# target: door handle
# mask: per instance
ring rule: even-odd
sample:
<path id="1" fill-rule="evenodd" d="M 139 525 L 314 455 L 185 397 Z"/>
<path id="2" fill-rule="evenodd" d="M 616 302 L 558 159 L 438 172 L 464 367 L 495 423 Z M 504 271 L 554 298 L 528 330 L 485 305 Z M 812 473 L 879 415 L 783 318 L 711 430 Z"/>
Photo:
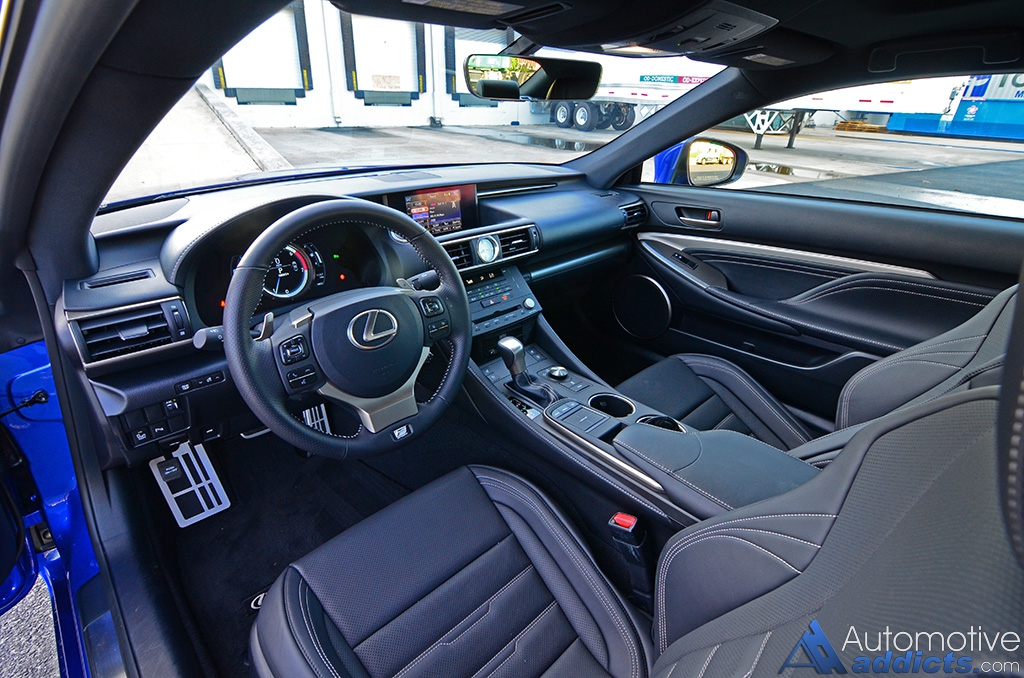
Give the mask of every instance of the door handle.
<path id="1" fill-rule="evenodd" d="M 721 211 L 716 209 L 700 207 L 677 206 L 675 210 L 677 217 L 682 224 L 689 227 L 707 230 L 716 230 L 721 228 Z"/>

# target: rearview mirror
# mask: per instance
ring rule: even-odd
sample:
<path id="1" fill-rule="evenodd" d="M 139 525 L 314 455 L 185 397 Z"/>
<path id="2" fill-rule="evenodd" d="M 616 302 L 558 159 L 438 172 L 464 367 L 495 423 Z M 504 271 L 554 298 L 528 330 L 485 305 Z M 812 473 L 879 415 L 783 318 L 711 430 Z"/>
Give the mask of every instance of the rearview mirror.
<path id="1" fill-rule="evenodd" d="M 696 137 L 669 148 L 655 156 L 655 182 L 662 183 L 707 187 L 725 184 L 736 180 L 742 175 L 748 160 L 747 152 L 737 146 L 710 138 Z"/>
<path id="2" fill-rule="evenodd" d="M 584 61 L 503 55 L 484 55 L 474 54 L 467 58 L 465 64 L 465 75 L 468 87 L 476 97 L 505 101 L 537 100 L 542 101 L 571 100 L 577 101 L 589 99 L 596 93 L 603 69 L 599 63 Z"/>

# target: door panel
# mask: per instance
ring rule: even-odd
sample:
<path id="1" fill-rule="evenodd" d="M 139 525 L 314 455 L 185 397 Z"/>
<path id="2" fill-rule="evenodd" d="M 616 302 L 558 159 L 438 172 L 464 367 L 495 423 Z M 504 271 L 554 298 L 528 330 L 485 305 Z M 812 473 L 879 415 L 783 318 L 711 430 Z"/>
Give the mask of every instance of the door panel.
<path id="1" fill-rule="evenodd" d="M 722 267 L 686 248 L 685 238 L 676 244 L 672 235 L 652 235 L 641 233 L 639 251 L 678 295 L 683 306 L 746 322 L 785 334 L 814 337 L 856 350 L 872 351 L 884 355 L 898 351 L 955 327 L 973 316 L 991 300 L 995 291 L 934 280 L 878 273 L 854 273 L 843 275 L 843 271 L 833 270 L 825 283 L 817 284 L 824 277 L 824 268 L 807 269 L 802 263 L 781 258 L 749 264 Z M 789 292 L 790 296 L 780 297 L 781 292 Z M 727 271 L 740 281 L 735 283 Z"/>
<path id="2" fill-rule="evenodd" d="M 638 235 L 637 265 L 664 286 L 673 306 L 670 330 L 650 343 L 659 353 L 702 352 L 729 359 L 750 372 L 783 401 L 827 421 L 833 420 L 836 400 L 843 385 L 856 371 L 878 359 L 958 326 L 981 310 L 1002 288 L 1013 284 L 1024 247 L 1024 231 L 1000 219 L 721 190 L 657 186 L 630 189 L 661 205 Z M 719 213 L 718 230 L 688 228 L 675 217 L 676 209 L 697 204 Z"/>

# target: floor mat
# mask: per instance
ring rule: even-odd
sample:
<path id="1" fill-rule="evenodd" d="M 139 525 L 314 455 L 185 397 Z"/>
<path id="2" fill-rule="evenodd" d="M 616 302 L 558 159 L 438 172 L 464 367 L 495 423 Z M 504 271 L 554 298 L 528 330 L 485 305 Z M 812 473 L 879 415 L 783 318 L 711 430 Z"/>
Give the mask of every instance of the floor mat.
<path id="1" fill-rule="evenodd" d="M 211 454 L 232 500 L 231 509 L 177 532 L 176 551 L 182 586 L 203 639 L 221 674 L 227 677 L 253 676 L 248 656 L 248 634 L 257 612 L 249 607 L 253 597 L 270 586 L 289 563 L 407 493 L 404 488 L 360 462 L 341 462 L 317 457 L 305 459 L 273 435 L 268 435 L 249 441 L 232 440 L 227 444 L 211 446 Z"/>

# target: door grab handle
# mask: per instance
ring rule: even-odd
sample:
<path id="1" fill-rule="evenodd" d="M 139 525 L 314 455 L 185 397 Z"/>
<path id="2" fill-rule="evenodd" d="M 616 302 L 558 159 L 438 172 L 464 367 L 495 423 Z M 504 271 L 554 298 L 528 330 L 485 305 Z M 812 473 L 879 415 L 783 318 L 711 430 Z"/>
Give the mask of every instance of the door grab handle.
<path id="1" fill-rule="evenodd" d="M 678 219 L 682 224 L 693 228 L 706 229 L 717 229 L 721 227 L 721 214 L 720 210 L 707 208 L 695 207 L 684 207 L 680 206 L 675 209 Z"/>

